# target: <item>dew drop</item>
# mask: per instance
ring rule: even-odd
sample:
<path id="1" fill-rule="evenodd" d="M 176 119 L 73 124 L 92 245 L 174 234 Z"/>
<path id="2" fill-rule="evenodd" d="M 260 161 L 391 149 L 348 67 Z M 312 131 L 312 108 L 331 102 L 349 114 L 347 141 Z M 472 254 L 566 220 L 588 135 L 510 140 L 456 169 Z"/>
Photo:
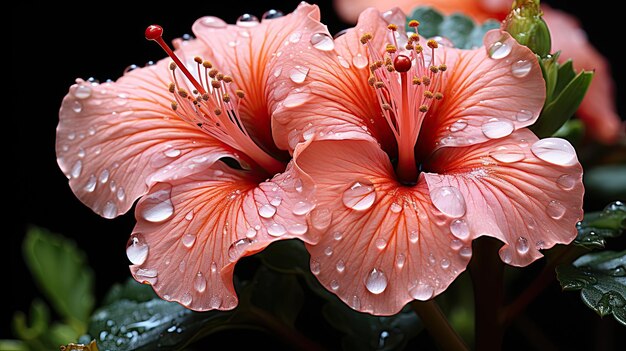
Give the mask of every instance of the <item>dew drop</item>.
<path id="1" fill-rule="evenodd" d="M 90 97 L 92 93 L 92 88 L 88 85 L 78 85 L 74 92 L 74 96 L 78 99 L 86 99 Z"/>
<path id="2" fill-rule="evenodd" d="M 258 212 L 261 217 L 266 218 L 271 218 L 276 212 L 276 208 L 273 206 L 269 204 L 265 204 L 260 207 L 259 206 Z"/>
<path id="3" fill-rule="evenodd" d="M 494 139 L 501 138 L 510 135 L 514 131 L 515 127 L 510 121 L 504 120 L 495 120 L 493 119 L 488 121 L 482 125 L 481 129 L 483 133 L 487 138 Z"/>
<path id="4" fill-rule="evenodd" d="M 557 138 L 546 138 L 536 142 L 531 146 L 531 150 L 535 156 L 544 161 L 553 164 L 561 166 L 566 166 L 575 164 L 577 160 L 576 152 L 570 143 L 563 139 Z"/>
<path id="5" fill-rule="evenodd" d="M 566 174 L 564 174 L 557 178 L 556 182 L 559 187 L 564 190 L 569 190 L 573 189 L 576 183 L 576 181 L 574 177 L 570 175 Z"/>
<path id="6" fill-rule="evenodd" d="M 137 234 L 132 234 L 127 243 L 126 252 L 127 256 L 131 263 L 135 265 L 139 265 L 143 264 L 146 260 L 148 256 L 149 251 L 149 247 L 144 238 L 142 234 L 136 233 Z"/>
<path id="7" fill-rule="evenodd" d="M 259 24 L 259 20 L 256 16 L 249 14 L 246 13 L 238 17 L 236 21 L 236 25 L 243 27 L 251 27 L 255 26 Z"/>
<path id="8" fill-rule="evenodd" d="M 333 254 L 333 250 L 331 246 L 327 246 L 324 250 L 324 254 L 327 256 L 331 256 Z"/>
<path id="9" fill-rule="evenodd" d="M 525 77 L 530 73 L 532 66 L 531 62 L 530 62 L 526 60 L 520 60 L 518 61 L 513 63 L 511 67 L 512 74 L 516 77 L 520 78 L 524 78 Z"/>
<path id="10" fill-rule="evenodd" d="M 509 248 L 507 247 L 505 248 L 503 248 L 499 253 L 502 261 L 507 264 L 510 264 L 512 260 L 512 254 Z"/>
<path id="11" fill-rule="evenodd" d="M 191 221 L 193 219 L 194 215 L 193 210 L 191 210 L 185 215 L 185 219 L 188 221 Z"/>
<path id="12" fill-rule="evenodd" d="M 191 304 L 192 300 L 192 296 L 188 291 L 181 296 L 180 303 L 185 306 L 189 306 Z"/>
<path id="13" fill-rule="evenodd" d="M 313 206 L 313 204 L 309 202 L 305 201 L 299 201 L 294 204 L 292 212 L 296 215 L 304 215 L 308 213 L 312 210 Z"/>
<path id="14" fill-rule="evenodd" d="M 459 119 L 451 125 L 450 126 L 450 131 L 453 132 L 457 132 L 463 130 L 467 127 L 468 123 L 465 120 Z"/>
<path id="15" fill-rule="evenodd" d="M 529 111 L 521 109 L 516 115 L 515 118 L 520 122 L 525 122 L 531 120 L 533 117 L 533 113 Z"/>
<path id="16" fill-rule="evenodd" d="M 179 272 L 184 273 L 186 268 L 186 263 L 183 259 L 182 261 L 180 261 L 178 268 Z"/>
<path id="17" fill-rule="evenodd" d="M 396 257 L 396 264 L 399 269 L 403 268 L 404 265 L 406 261 L 406 257 L 403 253 L 399 253 Z"/>
<path id="18" fill-rule="evenodd" d="M 524 237 L 519 237 L 517 240 L 516 245 L 516 249 L 520 254 L 524 254 L 528 252 L 529 248 L 528 240 Z"/>
<path id="19" fill-rule="evenodd" d="M 164 221 L 173 216 L 174 208 L 171 199 L 171 186 L 165 185 L 167 186 L 144 197 L 141 206 L 141 216 L 147 221 L 155 223 Z"/>
<path id="20" fill-rule="evenodd" d="M 276 196 L 270 200 L 270 205 L 277 207 L 281 204 L 282 200 L 280 197 Z"/>
<path id="21" fill-rule="evenodd" d="M 562 218 L 565 214 L 566 210 L 565 206 L 559 202 L 555 200 L 553 200 L 549 202 L 549 203 L 546 210 L 548 215 L 552 218 L 557 220 Z"/>
<path id="22" fill-rule="evenodd" d="M 164 155 L 168 157 L 173 158 L 180 156 L 181 152 L 180 150 L 171 148 L 171 149 L 166 150 L 164 153 Z"/>
<path id="23" fill-rule="evenodd" d="M 295 83 L 299 83 L 297 84 L 303 83 L 309 72 L 309 68 L 301 66 L 295 66 L 289 73 L 289 75 L 290 79 Z"/>
<path id="24" fill-rule="evenodd" d="M 390 206 L 390 211 L 394 213 L 398 213 L 402 211 L 402 206 L 397 203 L 393 202 Z"/>
<path id="25" fill-rule="evenodd" d="M 187 233 L 182 236 L 181 240 L 184 246 L 188 248 L 191 248 L 194 244 L 196 240 L 196 236 L 195 234 Z"/>
<path id="26" fill-rule="evenodd" d="M 315 48 L 322 51 L 330 51 L 334 49 L 334 41 L 332 37 L 325 33 L 316 33 L 311 36 L 310 42 L 313 46 Z"/>
<path id="27" fill-rule="evenodd" d="M 157 280 L 158 273 L 156 269 L 147 269 L 139 268 L 135 273 L 137 280 L 142 282 L 146 282 L 152 285 L 156 284 Z"/>
<path id="28" fill-rule="evenodd" d="M 96 176 L 92 174 L 88 179 L 88 180 L 85 186 L 84 185 L 84 190 L 91 193 L 92 192 L 96 189 L 97 181 Z"/>
<path id="29" fill-rule="evenodd" d="M 306 224 L 300 223 L 296 223 L 288 226 L 287 230 L 290 234 L 297 235 L 301 235 L 305 234 L 308 230 L 308 226 Z"/>
<path id="30" fill-rule="evenodd" d="M 276 237 L 284 235 L 287 231 L 285 227 L 282 225 L 278 223 L 274 222 L 267 227 L 267 231 L 269 235 Z"/>
<path id="31" fill-rule="evenodd" d="M 365 285 L 368 291 L 374 294 L 379 294 L 383 292 L 386 288 L 388 283 L 387 278 L 383 271 L 375 268 L 370 271 L 370 272 L 367 276 L 365 281 Z"/>
<path id="32" fill-rule="evenodd" d="M 279 10 L 274 9 L 270 9 L 263 14 L 262 17 L 263 20 L 268 20 L 278 18 L 284 16 L 283 12 Z"/>
<path id="33" fill-rule="evenodd" d="M 499 146 L 490 152 L 489 155 L 496 160 L 500 162 L 507 163 L 512 163 L 521 161 L 525 158 L 525 154 L 523 150 L 519 146 L 511 144 L 512 145 L 505 145 Z"/>
<path id="34" fill-rule="evenodd" d="M 347 69 L 350 68 L 350 64 L 349 63 L 345 58 L 341 56 L 337 56 L 337 59 L 340 65 L 345 68 Z"/>
<path id="35" fill-rule="evenodd" d="M 81 147 L 78 152 L 77 155 L 79 158 L 83 158 L 84 157 L 86 153 L 84 149 Z"/>
<path id="36" fill-rule="evenodd" d="M 336 270 L 340 273 L 342 273 L 345 269 L 345 262 L 343 260 L 339 260 L 336 265 Z"/>
<path id="37" fill-rule="evenodd" d="M 104 169 L 100 174 L 99 179 L 100 183 L 104 184 L 105 183 L 108 181 L 109 177 L 109 173 L 108 169 Z"/>
<path id="38" fill-rule="evenodd" d="M 82 162 L 81 160 L 77 160 L 74 164 L 71 170 L 71 176 L 74 178 L 78 178 L 80 175 L 82 171 Z"/>
<path id="39" fill-rule="evenodd" d="M 502 59 L 506 57 L 510 54 L 512 48 L 509 44 L 498 41 L 497 41 L 490 45 L 488 49 L 488 55 L 493 59 Z"/>
<path id="40" fill-rule="evenodd" d="M 211 16 L 207 16 L 200 19 L 199 22 L 202 25 L 209 28 L 223 28 L 227 26 L 227 23 L 221 19 L 217 17 Z"/>
<path id="41" fill-rule="evenodd" d="M 247 229 L 246 233 L 246 237 L 250 239 L 254 238 L 257 234 L 257 231 L 253 228 L 251 227 Z"/>
<path id="42" fill-rule="evenodd" d="M 463 246 L 463 242 L 461 240 L 457 239 L 453 239 L 450 244 L 450 247 L 454 250 L 458 250 Z"/>
<path id="43" fill-rule="evenodd" d="M 209 300 L 209 304 L 211 308 L 216 309 L 220 307 L 222 302 L 222 300 L 219 296 L 213 295 L 215 296 L 211 296 Z"/>
<path id="44" fill-rule="evenodd" d="M 246 249 L 252 242 L 253 241 L 248 238 L 244 238 L 236 241 L 229 246 L 228 252 L 229 258 L 231 262 L 237 261 L 242 255 L 245 251 Z"/>
<path id="45" fill-rule="evenodd" d="M 469 258 L 471 256 L 472 252 L 471 248 L 466 246 L 460 249 L 459 254 L 463 257 Z"/>
<path id="46" fill-rule="evenodd" d="M 303 105 L 305 103 L 311 99 L 312 97 L 310 90 L 307 89 L 303 90 L 295 90 L 289 93 L 289 95 L 285 98 L 283 102 L 283 106 L 287 108 L 291 108 Z M 306 138 L 305 136 L 305 140 L 309 140 Z"/>
<path id="47" fill-rule="evenodd" d="M 441 260 L 440 265 L 442 269 L 446 269 L 450 267 L 450 262 L 449 260 L 444 258 L 444 259 Z"/>
<path id="48" fill-rule="evenodd" d="M 469 227 L 467 223 L 464 219 L 454 219 L 450 224 L 450 230 L 452 234 L 456 237 L 460 239 L 466 239 L 469 235 Z"/>
<path id="49" fill-rule="evenodd" d="M 330 286 L 333 291 L 337 291 L 338 290 L 340 285 L 339 284 L 337 280 L 332 280 L 330 284 Z"/>
<path id="50" fill-rule="evenodd" d="M 414 286 L 409 288 L 409 293 L 411 297 L 417 300 L 424 301 L 428 300 L 434 296 L 434 288 L 427 284 L 421 282 L 417 282 Z"/>
<path id="51" fill-rule="evenodd" d="M 462 217 L 466 211 L 466 204 L 463 196 L 459 190 L 456 187 L 448 186 L 434 188 L 430 193 L 430 196 L 434 206 L 445 215 L 456 218 Z"/>
<path id="52" fill-rule="evenodd" d="M 333 239 L 337 241 L 340 241 L 342 239 L 343 235 L 344 234 L 340 231 L 336 231 L 331 235 L 333 235 Z"/>
<path id="53" fill-rule="evenodd" d="M 419 239 L 419 232 L 416 230 L 411 230 L 408 235 L 408 238 L 411 243 L 417 243 L 417 242 Z"/>
<path id="54" fill-rule="evenodd" d="M 316 275 L 320 273 L 321 269 L 321 264 L 316 260 L 312 259 L 310 262 L 310 269 L 312 273 Z"/>
<path id="55" fill-rule="evenodd" d="M 368 181 L 363 180 L 354 182 L 348 189 L 343 192 L 342 199 L 344 205 L 349 208 L 354 210 L 361 211 L 369 209 L 374 203 L 376 199 L 376 194 L 375 189 L 372 183 Z"/>
<path id="56" fill-rule="evenodd" d="M 274 71 L 273 73 L 274 77 L 279 77 L 281 75 L 282 71 L 282 66 L 278 66 Z"/>
<path id="57" fill-rule="evenodd" d="M 361 54 L 359 53 L 353 57 L 352 62 L 354 65 L 356 67 L 360 69 L 364 68 L 364 67 L 368 66 L 368 59 L 364 56 Z"/>
<path id="58" fill-rule="evenodd" d="M 319 209 L 319 208 L 311 211 L 310 217 L 312 225 L 316 229 L 320 230 L 324 230 L 330 226 L 332 218 L 332 213 L 329 209 L 325 208 Z"/>
<path id="59" fill-rule="evenodd" d="M 211 262 L 210 269 L 211 273 L 216 273 L 217 271 L 217 266 L 216 262 Z"/>
<path id="60" fill-rule="evenodd" d="M 201 293 L 205 291 L 207 283 L 206 280 L 203 275 L 202 272 L 198 272 L 194 278 L 194 283 L 193 281 L 194 288 L 197 292 Z"/>
<path id="61" fill-rule="evenodd" d="M 356 310 L 359 310 L 361 307 L 361 303 L 359 298 L 355 295 L 354 295 L 349 298 L 349 302 L 348 303 L 350 307 Z"/>
<path id="62" fill-rule="evenodd" d="M 293 32 L 288 38 L 289 42 L 294 43 L 296 43 L 300 41 L 302 34 L 301 32 Z"/>
<path id="63" fill-rule="evenodd" d="M 125 198 L 125 191 L 123 187 L 122 186 L 118 187 L 118 188 L 116 192 L 116 196 L 119 201 L 123 201 Z"/>
<path id="64" fill-rule="evenodd" d="M 76 113 L 80 113 L 82 111 L 83 107 L 80 101 L 75 100 L 75 101 L 72 102 L 71 109 Z"/>
<path id="65" fill-rule="evenodd" d="M 107 219 L 111 219 L 115 217 L 117 214 L 117 206 L 114 202 L 110 201 L 107 201 L 103 207 L 102 216 Z"/>
<path id="66" fill-rule="evenodd" d="M 387 246 L 387 242 L 383 239 L 381 238 L 379 238 L 375 240 L 375 245 L 377 249 L 382 250 Z"/>

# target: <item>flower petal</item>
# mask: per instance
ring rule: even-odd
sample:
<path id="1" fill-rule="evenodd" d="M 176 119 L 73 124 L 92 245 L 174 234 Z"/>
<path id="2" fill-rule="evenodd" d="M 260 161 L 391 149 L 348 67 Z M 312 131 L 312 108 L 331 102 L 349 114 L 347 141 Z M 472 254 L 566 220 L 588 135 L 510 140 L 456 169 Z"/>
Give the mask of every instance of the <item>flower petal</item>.
<path id="1" fill-rule="evenodd" d="M 484 36 L 484 47 L 473 50 L 463 50 L 448 48 L 437 50 L 437 64 L 444 62 L 448 67 L 442 101 L 436 104 L 424 121 L 421 129 L 431 131 L 428 135 L 420 135 L 420 152 L 424 155 L 442 146 L 456 146 L 471 145 L 491 139 L 496 139 L 509 135 L 516 129 L 531 125 L 535 122 L 543 106 L 545 98 L 545 83 L 535 55 L 526 47 L 519 44 L 508 33 L 493 29 Z"/>
<path id="2" fill-rule="evenodd" d="M 569 244 L 576 236 L 576 223 L 583 218 L 582 203 L 583 198 L 582 167 L 578 162 L 574 148 L 566 140 L 553 138 L 540 140 L 529 130 L 522 128 L 508 137 L 465 148 L 441 148 L 425 168 L 433 172 L 424 174 L 431 194 L 441 188 L 454 188 L 460 194 L 465 205 L 465 216 L 459 219 L 464 223 L 456 222 L 456 237 L 473 239 L 485 235 L 497 238 L 506 244 L 499 250 L 502 261 L 515 266 L 526 266 L 542 256 L 539 250 L 550 248 L 556 244 Z"/>
<path id="3" fill-rule="evenodd" d="M 138 203 L 136 211 L 137 224 L 130 239 L 127 254 L 132 263 L 131 270 L 136 280 L 151 284 L 157 293 L 164 299 L 178 302 L 194 310 L 202 311 L 214 309 L 229 310 L 237 306 L 237 299 L 233 285 L 233 272 L 236 262 L 242 257 L 251 255 L 263 249 L 273 241 L 298 237 L 307 242 L 315 242 L 306 222 L 306 214 L 313 208 L 309 190 L 294 173 L 290 165 L 285 172 L 261 184 L 251 173 L 235 170 L 218 161 L 210 167 L 205 167 L 202 172 L 177 180 L 156 184 Z"/>
<path id="4" fill-rule="evenodd" d="M 440 214 L 431 202 L 428 187 L 422 177 L 416 186 L 404 186 L 396 182 L 394 173 L 388 157 L 376 143 L 359 140 L 347 140 L 343 141 L 325 140 L 299 146 L 294 156 L 300 170 L 315 180 L 317 187 L 316 193 L 317 207 L 311 214 L 311 228 L 320 234 L 320 241 L 316 244 L 307 246 L 311 256 L 311 269 L 323 285 L 355 310 L 380 315 L 391 315 L 396 313 L 408 302 L 414 299 L 427 300 L 440 293 L 464 270 L 471 256 L 471 243 L 455 238 L 448 229 L 454 219 Z"/>
<path id="5" fill-rule="evenodd" d="M 297 143 L 315 136 L 327 139 L 341 139 L 350 137 L 371 138 L 368 134 L 381 141 L 383 145 L 391 145 L 392 136 L 389 128 L 381 117 L 380 109 L 373 89 L 368 85 L 369 67 L 366 48 L 360 43 L 360 37 L 365 33 L 372 33 L 374 38 L 371 44 L 382 49 L 388 34 L 387 23 L 375 9 L 368 9 L 362 13 L 357 26 L 349 30 L 333 42 L 325 26 L 310 17 L 305 24 L 298 41 L 285 46 L 276 62 L 277 67 L 281 67 L 280 73 L 270 76 L 270 105 L 273 112 L 273 136 L 278 147 L 292 151 Z"/>
<path id="6" fill-rule="evenodd" d="M 277 18 L 241 22 L 237 25 L 228 25 L 220 19 L 215 17 L 204 17 L 197 20 L 193 26 L 194 34 L 207 45 L 211 52 L 206 58 L 214 62 L 218 69 L 228 75 L 232 75 L 237 86 L 245 92 L 245 97 L 240 106 L 240 117 L 250 135 L 271 152 L 278 152 L 272 139 L 269 104 L 268 100 L 272 101 L 272 94 L 268 90 L 268 78 L 276 74 L 280 74 L 282 67 L 276 64 L 276 57 L 281 55 L 281 48 L 285 46 L 300 40 L 307 23 L 318 22 L 320 17 L 319 9 L 316 5 L 312 5 L 302 2 L 293 13 Z"/>
<path id="7" fill-rule="evenodd" d="M 553 51 L 561 50 L 560 61 L 565 61 L 571 58 L 576 69 L 579 70 L 583 69 L 595 71 L 594 77 L 587 93 L 577 112 L 578 116 L 582 119 L 591 135 L 598 140 L 607 144 L 615 142 L 621 133 L 624 133 L 624 128 L 620 126 L 621 121 L 616 110 L 614 83 L 612 79 L 609 65 L 606 59 L 592 46 L 577 20 L 564 12 L 543 5 L 544 17 L 552 34 L 552 43 Z"/>
<path id="8" fill-rule="evenodd" d="M 167 60 L 163 60 L 155 65 L 131 71 L 114 83 L 92 84 L 78 79 L 62 102 L 56 142 L 57 162 L 69 180 L 70 186 L 78 198 L 97 213 L 107 218 L 111 218 L 126 212 L 137 198 L 145 194 L 154 182 L 181 177 L 194 172 L 202 164 L 210 164 L 225 156 L 236 157 L 233 150 L 178 117 L 170 108 L 171 98 L 167 88 L 170 80 Z"/>

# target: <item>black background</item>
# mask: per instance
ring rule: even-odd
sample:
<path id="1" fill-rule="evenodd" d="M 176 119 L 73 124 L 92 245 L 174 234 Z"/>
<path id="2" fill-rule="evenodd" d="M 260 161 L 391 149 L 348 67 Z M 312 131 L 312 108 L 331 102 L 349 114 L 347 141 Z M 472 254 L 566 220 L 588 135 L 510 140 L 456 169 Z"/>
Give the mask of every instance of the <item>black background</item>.
<path id="1" fill-rule="evenodd" d="M 132 212 L 114 220 L 102 219 L 77 200 L 70 190 L 65 177 L 55 164 L 55 132 L 61 100 L 76 77 L 88 78 L 92 76 L 102 81 L 119 77 L 126 66 L 161 59 L 165 54 L 153 43 L 147 42 L 142 35 L 148 24 L 159 23 L 166 28 L 166 41 L 189 33 L 195 19 L 208 14 L 219 16 L 232 24 L 244 11 L 259 16 L 268 8 L 277 8 L 289 13 L 300 1 L 259 1 L 252 3 L 201 1 L 175 1 L 165 6 L 142 3 L 83 2 L 82 6 L 59 3 L 41 7 L 22 1 L 13 5 L 11 16 L 11 64 L 5 63 L 4 71 L 11 70 L 12 80 L 9 89 L 11 96 L 4 100 L 4 106 L 11 105 L 11 112 L 3 112 L 3 140 L 7 144 L 1 155 L 8 156 L 2 169 L 5 179 L 2 194 L 9 194 L 2 206 L 4 258 L 8 259 L 8 275 L 2 274 L 3 298 L 0 338 L 11 337 L 9 323 L 14 310 L 27 310 L 32 299 L 38 292 L 21 258 L 21 241 L 28 225 L 34 224 L 71 237 L 87 254 L 96 276 L 96 290 L 99 297 L 115 282 L 124 281 L 129 275 L 124 246 L 134 224 Z M 608 1 L 596 1 L 592 7 L 588 2 L 563 0 L 547 2 L 577 15 L 592 42 L 611 62 L 618 90 L 619 112 L 625 115 L 625 67 L 617 52 L 623 49 L 623 30 L 615 32 L 618 22 L 608 16 L 615 16 Z M 568 304 L 575 306 L 576 313 L 583 313 L 582 320 L 593 330 L 602 326 L 614 329 L 616 324 L 608 318 L 602 321 L 582 305 L 574 293 L 567 293 L 560 301 L 539 302 L 540 306 L 565 303 L 557 310 L 568 312 Z M 333 34 L 349 26 L 336 18 L 330 1 L 321 1 L 322 20 Z M 564 342 L 575 348 L 598 344 Z M 571 318 L 563 317 L 565 325 L 574 323 Z M 544 313 L 553 313 L 547 307 Z M 550 289 L 558 290 L 554 283 Z"/>

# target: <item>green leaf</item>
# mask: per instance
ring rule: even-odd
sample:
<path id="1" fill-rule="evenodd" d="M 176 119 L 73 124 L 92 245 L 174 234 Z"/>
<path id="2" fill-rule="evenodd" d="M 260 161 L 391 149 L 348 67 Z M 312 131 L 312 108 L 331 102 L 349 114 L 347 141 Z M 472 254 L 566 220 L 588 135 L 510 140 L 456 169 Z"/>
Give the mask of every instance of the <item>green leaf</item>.
<path id="1" fill-rule="evenodd" d="M 125 283 L 121 284 L 116 284 L 111 287 L 104 299 L 102 305 L 109 305 L 116 301 L 125 299 L 139 302 L 143 302 L 151 300 L 157 297 L 154 292 L 153 288 L 147 284 L 139 284 L 135 279 L 127 279 Z"/>
<path id="2" fill-rule="evenodd" d="M 76 330 L 77 334 L 85 333 L 89 315 L 94 306 L 93 285 L 93 273 L 88 267 L 84 254 L 70 241 L 59 235 L 53 234 L 44 229 L 32 227 L 27 233 L 23 246 L 24 257 L 29 268 L 41 289 L 56 311 L 67 320 L 70 325 Z"/>
<path id="3" fill-rule="evenodd" d="M 494 20 L 489 20 L 480 25 L 474 22 L 471 18 L 459 13 L 455 13 L 448 16 L 444 16 L 432 7 L 425 6 L 415 8 L 411 14 L 407 19 L 407 22 L 414 19 L 420 21 L 419 31 L 420 35 L 426 38 L 438 36 L 444 37 L 451 41 L 455 47 L 463 49 L 469 49 L 482 46 L 484 34 L 488 31 L 495 28 L 499 28 L 500 24 Z"/>
<path id="4" fill-rule="evenodd" d="M 16 312 L 13 319 L 13 328 L 18 338 L 22 340 L 30 340 L 37 339 L 47 331 L 50 321 L 50 313 L 48 307 L 40 300 L 36 299 L 31 303 L 29 317 L 27 318 L 26 314 L 20 311 Z M 27 319 L 30 319 L 30 325 L 27 320 Z"/>
<path id="5" fill-rule="evenodd" d="M 605 251 L 585 255 L 577 259 L 571 266 L 567 265 L 557 267 L 557 277 L 564 290 L 581 290 L 581 298 L 586 305 L 601 316 L 612 314 L 618 322 L 626 326 L 626 251 L 619 252 Z"/>
<path id="6" fill-rule="evenodd" d="M 7 351 L 29 351 L 29 349 L 27 345 L 23 342 L 19 340 L 1 339 L 0 340 L 0 350 Z"/>
<path id="7" fill-rule="evenodd" d="M 585 127 L 582 121 L 578 119 L 571 119 L 567 121 L 555 132 L 553 136 L 565 139 L 569 141 L 575 148 L 581 143 L 584 137 Z"/>
<path id="8" fill-rule="evenodd" d="M 586 213 L 584 219 L 577 224 L 578 235 L 574 242 L 575 245 L 581 246 L 590 249 L 595 249 L 604 248 L 606 243 L 606 238 L 614 238 L 623 234 L 626 229 L 626 205 L 620 201 L 616 201 L 606 206 L 604 210 L 600 212 Z"/>

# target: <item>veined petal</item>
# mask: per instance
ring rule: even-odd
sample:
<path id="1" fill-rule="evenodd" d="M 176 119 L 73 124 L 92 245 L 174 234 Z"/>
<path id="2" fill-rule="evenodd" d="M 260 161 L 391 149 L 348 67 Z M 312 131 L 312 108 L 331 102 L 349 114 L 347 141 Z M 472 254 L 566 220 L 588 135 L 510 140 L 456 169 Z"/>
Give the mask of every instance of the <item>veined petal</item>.
<path id="1" fill-rule="evenodd" d="M 252 17 L 250 21 L 241 22 L 237 25 L 228 25 L 220 19 L 215 17 L 202 17 L 193 26 L 194 34 L 208 46 L 210 53 L 206 58 L 210 60 L 222 71 L 232 76 L 237 86 L 245 92 L 245 97 L 240 106 L 240 117 L 250 135 L 271 152 L 277 152 L 272 136 L 270 118 L 271 114 L 269 106 L 276 97 L 268 87 L 268 79 L 280 73 L 284 68 L 275 59 L 283 53 L 281 48 L 304 39 L 303 35 L 306 31 L 306 25 L 313 22 L 319 23 L 320 15 L 318 6 L 302 2 L 294 12 L 281 17 L 261 20 Z"/>
<path id="2" fill-rule="evenodd" d="M 465 148 L 443 148 L 436 152 L 426 168 L 433 172 L 424 174 L 431 195 L 439 189 L 453 189 L 461 195 L 466 208 L 464 216 L 450 228 L 458 237 L 472 239 L 485 235 L 497 238 L 504 243 L 499 253 L 503 261 L 514 266 L 526 266 L 542 256 L 539 250 L 550 248 L 556 244 L 569 244 L 576 236 L 576 223 L 583 218 L 582 203 L 584 190 L 582 183 L 582 167 L 578 162 L 574 148 L 566 140 L 554 138 L 540 140 L 529 130 L 522 128 L 508 137 Z M 442 204 L 444 212 L 451 202 L 445 200 Z"/>
<path id="3" fill-rule="evenodd" d="M 419 143 L 420 153 L 425 156 L 430 152 L 442 146 L 457 146 L 470 145 L 507 136 L 517 129 L 531 125 L 535 122 L 543 106 L 545 98 L 545 82 L 535 55 L 526 47 L 521 45 L 507 33 L 499 30 L 491 30 L 484 36 L 484 47 L 473 50 L 463 50 L 448 48 L 436 51 L 438 63 L 445 62 L 448 68 L 444 81 L 443 100 L 436 104 L 424 120 L 422 129 L 430 134 L 421 134 Z"/>
<path id="4" fill-rule="evenodd" d="M 94 84 L 80 80 L 70 88 L 70 92 L 64 99 L 60 110 L 56 144 L 57 162 L 68 178 L 72 190 L 82 202 L 104 217 L 111 218 L 126 212 L 137 198 L 145 194 L 154 182 L 179 178 L 195 172 L 202 165 L 210 164 L 225 156 L 238 157 L 234 150 L 204 133 L 198 128 L 182 120 L 172 111 L 170 94 L 168 90 L 169 79 L 168 60 L 163 60 L 155 65 L 131 71 L 114 83 Z"/>
<path id="5" fill-rule="evenodd" d="M 316 242 L 308 228 L 305 216 L 314 208 L 310 195 L 310 188 L 295 176 L 291 166 L 284 172 L 261 184 L 252 173 L 231 169 L 220 161 L 200 172 L 181 179 L 156 184 L 138 203 L 136 211 L 137 224 L 130 239 L 127 254 L 132 263 L 131 270 L 136 280 L 151 284 L 157 293 L 164 299 L 178 302 L 194 310 L 202 311 L 214 309 L 225 310 L 233 309 L 238 304 L 233 285 L 233 272 L 236 262 L 242 257 L 251 255 L 263 249 L 273 241 L 297 237 L 307 242 Z"/>
<path id="6" fill-rule="evenodd" d="M 368 84 L 369 66 L 367 51 L 359 38 L 365 33 L 373 33 L 372 45 L 383 49 L 388 33 L 387 24 L 378 11 L 371 8 L 362 13 L 358 25 L 333 41 L 325 26 L 313 18 L 308 18 L 299 32 L 298 42 L 290 42 L 277 54 L 276 67 L 281 67 L 269 79 L 270 89 L 268 94 L 273 115 L 273 135 L 278 148 L 292 151 L 297 143 L 314 137 L 328 139 L 361 138 L 376 139 L 386 146 L 392 145 L 393 136 L 381 116 L 380 108 L 373 90 Z M 396 152 L 392 149 L 387 151 L 391 153 Z"/>
<path id="7" fill-rule="evenodd" d="M 311 228 L 320 234 L 320 241 L 316 244 L 307 246 L 311 256 L 311 270 L 323 285 L 355 310 L 380 315 L 391 315 L 396 313 L 408 302 L 414 299 L 427 300 L 440 293 L 464 270 L 471 256 L 471 242 L 454 237 L 450 232 L 449 227 L 454 219 L 441 214 L 430 201 L 429 190 L 424 179 L 420 178 L 416 186 L 408 187 L 400 185 L 395 179 L 394 171 L 387 156 L 376 143 L 359 140 L 325 140 L 299 145 L 294 157 L 300 170 L 315 180 L 317 187 L 316 193 L 317 207 L 311 214 Z"/>

